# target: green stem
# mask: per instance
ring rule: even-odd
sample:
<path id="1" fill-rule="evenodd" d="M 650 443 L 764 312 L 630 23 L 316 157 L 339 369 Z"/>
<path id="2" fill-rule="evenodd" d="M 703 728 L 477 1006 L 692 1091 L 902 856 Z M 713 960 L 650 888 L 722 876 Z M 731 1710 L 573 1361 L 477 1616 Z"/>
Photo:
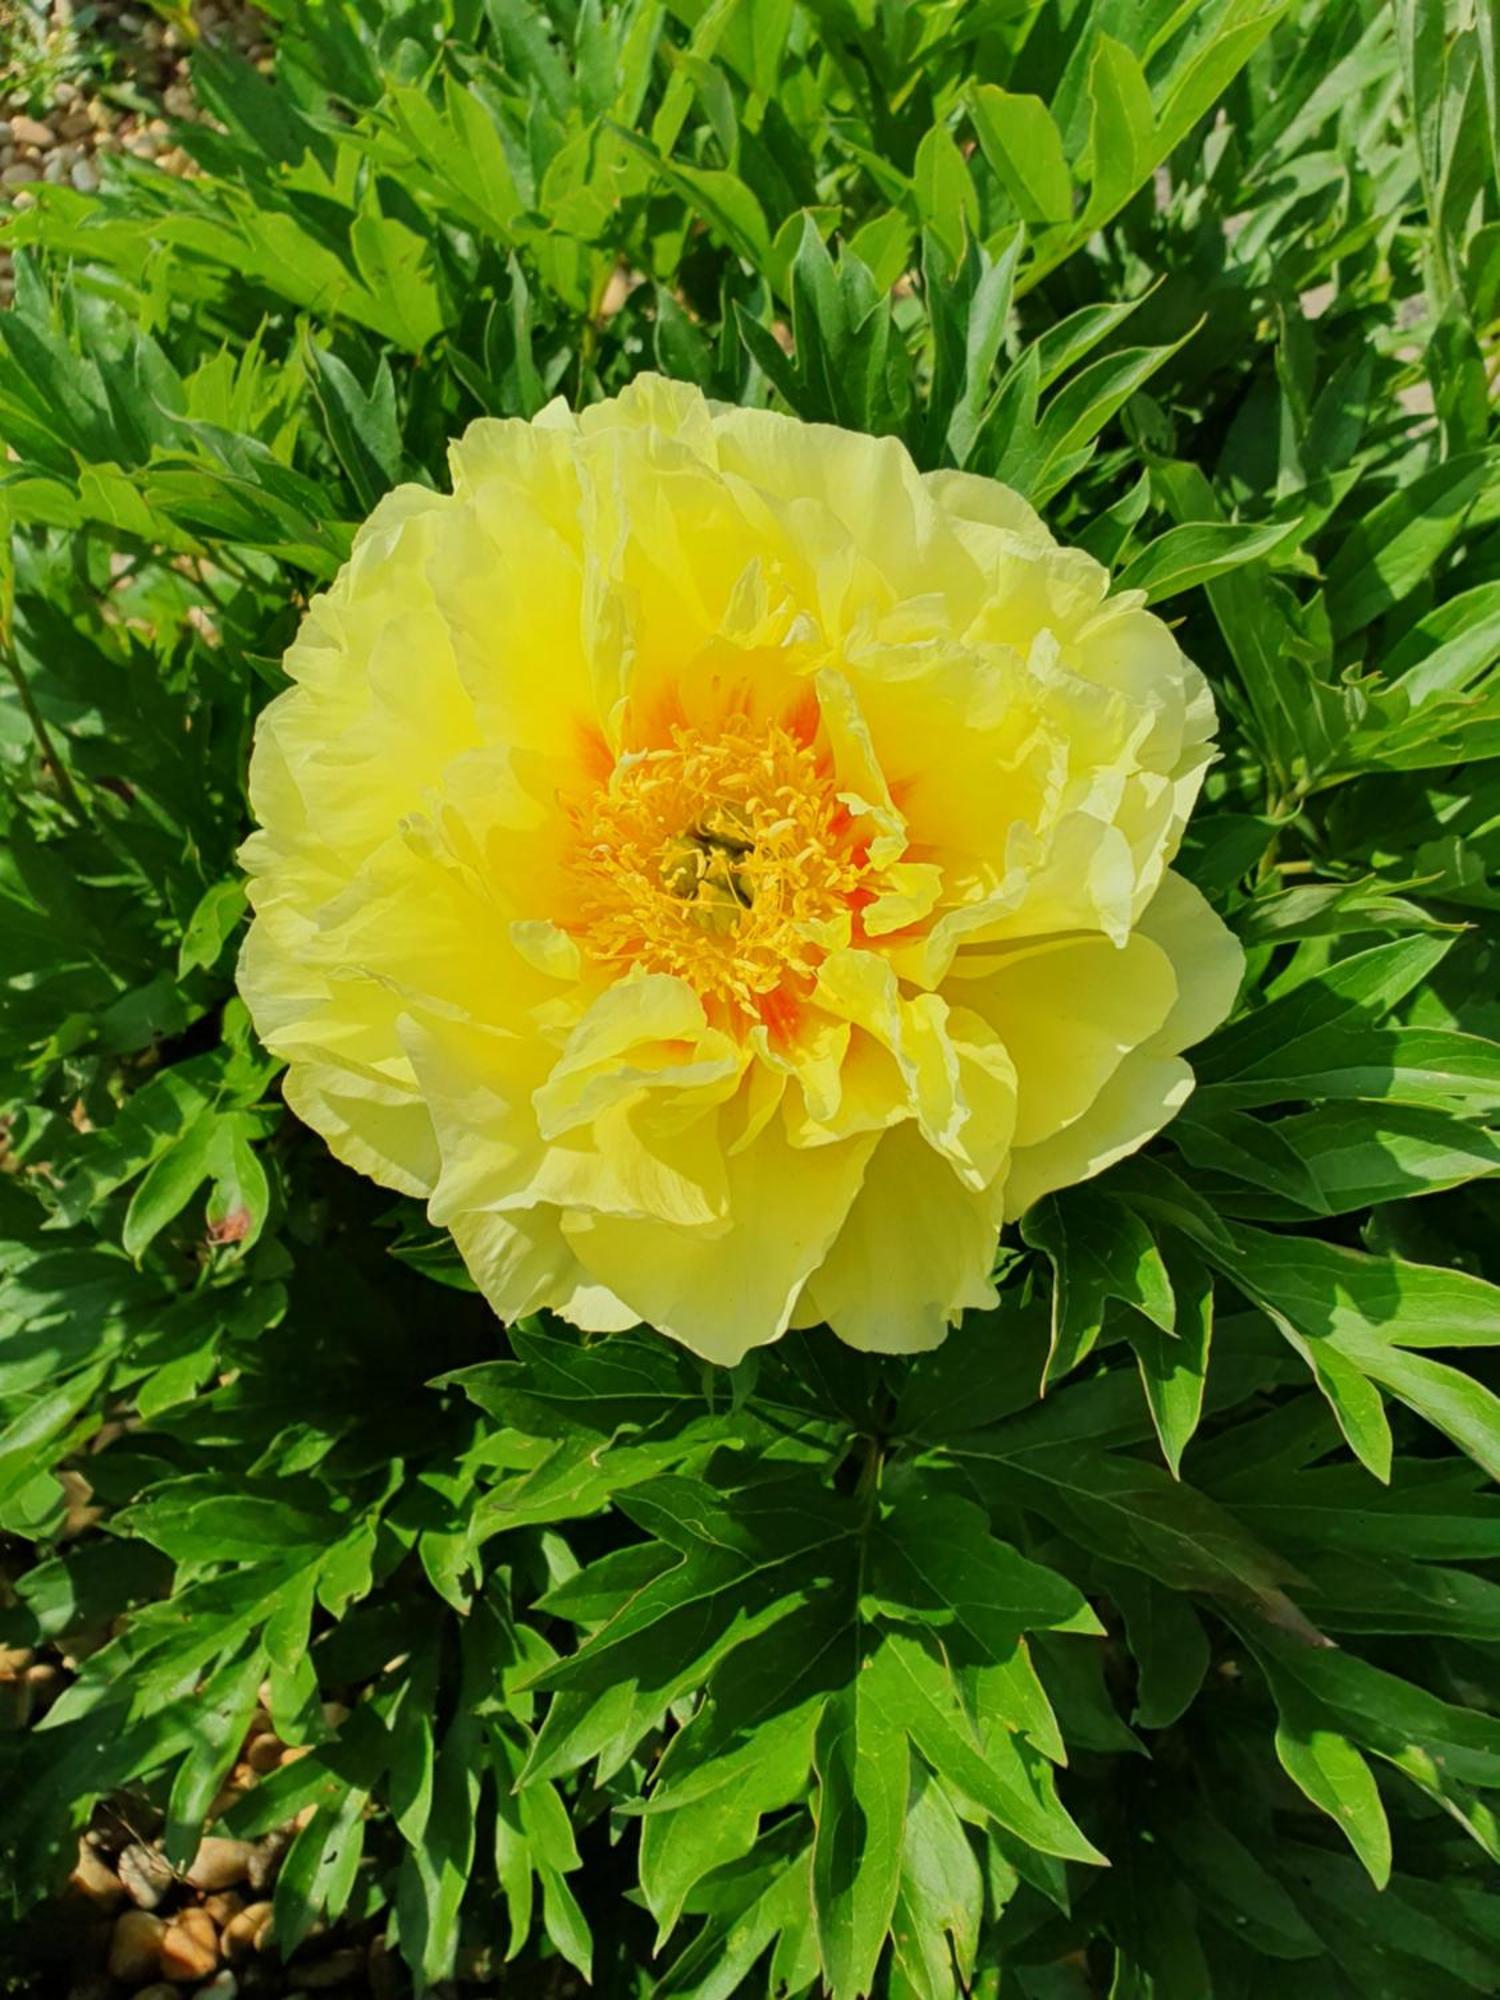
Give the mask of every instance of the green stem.
<path id="1" fill-rule="evenodd" d="M 64 763 L 58 756 L 48 727 L 41 713 L 16 653 L 12 647 L 5 647 L 5 663 L 35 738 L 42 761 L 51 774 L 60 796 L 74 817 L 81 821 L 87 818 L 82 802 Z"/>

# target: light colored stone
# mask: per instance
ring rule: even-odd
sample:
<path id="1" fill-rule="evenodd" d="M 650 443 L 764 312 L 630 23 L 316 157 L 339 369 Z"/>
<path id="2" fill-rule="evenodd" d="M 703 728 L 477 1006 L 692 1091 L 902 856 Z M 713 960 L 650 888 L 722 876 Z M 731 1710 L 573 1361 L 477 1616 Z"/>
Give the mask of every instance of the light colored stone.
<path id="1" fill-rule="evenodd" d="M 147 1911 L 133 1909 L 122 1914 L 116 1921 L 111 1937 L 108 1964 L 110 1976 L 137 1987 L 158 1975 L 161 1969 L 160 1948 L 167 1926 L 162 1919 Z"/>
<path id="2" fill-rule="evenodd" d="M 18 161 L 0 171 L 0 184 L 10 187 L 22 187 L 39 180 L 40 176 L 38 168 L 30 162 Z"/>
<path id="3" fill-rule="evenodd" d="M 87 157 L 75 161 L 71 167 L 69 177 L 73 186 L 77 191 L 87 194 L 96 192 L 100 184 L 100 177 L 97 169 Z"/>
<path id="4" fill-rule="evenodd" d="M 210 1836 L 202 1840 L 186 1875 L 189 1885 L 207 1892 L 215 1892 L 233 1887 L 248 1878 L 257 1852 L 254 1844 L 246 1841 Z"/>
<path id="5" fill-rule="evenodd" d="M 133 1843 L 121 1852 L 117 1865 L 117 1872 L 129 1897 L 139 1909 L 155 1910 L 174 1885 L 175 1878 L 172 1868 L 159 1851 L 142 1843 Z"/>
<path id="6" fill-rule="evenodd" d="M 273 1906 L 270 1900 L 261 1900 L 248 1905 L 228 1922 L 223 1930 L 222 1947 L 225 1957 L 234 1963 L 252 1952 L 266 1949 L 270 1941 L 270 1928 Z"/>
<path id="7" fill-rule="evenodd" d="M 236 1892 L 231 1890 L 205 1896 L 202 1906 L 221 1932 L 245 1907 L 243 1898 Z"/>
<path id="8" fill-rule="evenodd" d="M 50 148 L 55 142 L 55 133 L 50 126 L 23 113 L 11 119 L 11 136 L 20 143 L 34 146 L 40 150 Z"/>
<path id="9" fill-rule="evenodd" d="M 68 1883 L 75 1892 L 105 1911 L 117 1910 L 127 1899 L 127 1892 L 114 1871 L 87 1839 L 80 1839 L 77 1862 Z"/>
<path id="10" fill-rule="evenodd" d="M 163 1934 L 160 1945 L 160 1968 L 170 1980 L 181 1982 L 194 1981 L 208 1977 L 217 1969 L 220 1959 L 218 1932 L 206 1911 L 199 1907 L 190 1907 L 180 1912 Z"/>
<path id="11" fill-rule="evenodd" d="M 35 1657 L 33 1649 L 24 1647 L 0 1648 L 0 1678 L 20 1677 L 32 1665 Z"/>

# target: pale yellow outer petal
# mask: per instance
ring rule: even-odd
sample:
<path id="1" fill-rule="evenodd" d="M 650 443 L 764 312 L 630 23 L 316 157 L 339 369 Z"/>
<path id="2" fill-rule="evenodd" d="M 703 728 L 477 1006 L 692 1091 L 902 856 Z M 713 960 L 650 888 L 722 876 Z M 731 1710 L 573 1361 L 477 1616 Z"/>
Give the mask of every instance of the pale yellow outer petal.
<path id="1" fill-rule="evenodd" d="M 1039 1145 L 1016 1149 L 1004 1193 L 1007 1218 L 1018 1217 L 1042 1195 L 1093 1177 L 1138 1149 L 1177 1115 L 1192 1092 L 1194 1079 L 1190 1067 L 1179 1058 L 1132 1055 L 1123 1062 L 1083 1118 Z"/>
<path id="2" fill-rule="evenodd" d="M 509 1323 L 543 1309 L 556 1310 L 582 1330 L 598 1333 L 620 1332 L 638 1323 L 639 1316 L 586 1276 L 563 1238 L 559 1211 L 545 1207 L 517 1213 L 471 1212 L 453 1217 L 450 1232 L 472 1278 L 498 1317 Z"/>
<path id="3" fill-rule="evenodd" d="M 966 1190 L 909 1123 L 882 1137 L 844 1227 L 808 1285 L 808 1304 L 847 1344 L 873 1352 L 912 1353 L 937 1347 L 964 1310 L 990 1307 L 997 1297 L 990 1279 L 996 1256 L 1000 1201 L 994 1193 Z"/>
<path id="4" fill-rule="evenodd" d="M 1244 954 L 1238 942 L 1191 883 L 1170 871 L 1144 916 L 1137 936 L 1165 955 L 1172 964 L 1178 994 L 1162 1022 L 1120 1061 L 1081 1116 L 1041 1143 L 1017 1147 L 1012 1159 L 1005 1197 L 1006 1216 L 1015 1218 L 1045 1193 L 1090 1178 L 1142 1146 L 1175 1116 L 1193 1090 L 1193 1072 L 1177 1052 L 1202 1039 L 1230 1012 L 1243 974 Z"/>
<path id="5" fill-rule="evenodd" d="M 643 1319 L 708 1360 L 731 1366 L 753 1348 L 774 1341 L 786 1330 L 805 1281 L 826 1255 L 856 1195 L 877 1136 L 867 1135 L 809 1150 L 796 1151 L 787 1143 L 779 1120 L 772 1119 L 755 1143 L 727 1160 L 730 1223 L 722 1228 L 687 1229 L 599 1214 L 568 1213 L 563 1219 L 563 1234 L 584 1270 Z"/>

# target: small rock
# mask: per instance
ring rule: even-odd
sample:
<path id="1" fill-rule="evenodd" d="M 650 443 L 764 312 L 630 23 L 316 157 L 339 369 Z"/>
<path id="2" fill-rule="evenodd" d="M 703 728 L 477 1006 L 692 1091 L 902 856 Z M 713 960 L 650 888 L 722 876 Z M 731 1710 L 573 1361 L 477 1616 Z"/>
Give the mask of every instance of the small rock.
<path id="1" fill-rule="evenodd" d="M 32 1648 L 0 1647 L 0 1678 L 16 1678 L 24 1674 L 34 1661 L 34 1652 Z"/>
<path id="2" fill-rule="evenodd" d="M 127 1892 L 115 1873 L 87 1840 L 80 1839 L 77 1862 L 69 1880 L 69 1886 L 77 1893 L 104 1910 L 114 1910 L 127 1900 Z"/>
<path id="3" fill-rule="evenodd" d="M 215 1971 L 219 1963 L 219 1940 L 213 1921 L 201 1907 L 190 1907 L 181 1911 L 162 1936 L 160 1947 L 160 1968 L 169 1979 L 180 1982 L 203 1979 Z"/>
<path id="4" fill-rule="evenodd" d="M 92 129 L 93 125 L 90 109 L 81 106 L 68 112 L 57 124 L 57 130 L 64 139 L 75 140 L 85 137 Z"/>
<path id="5" fill-rule="evenodd" d="M 53 151 L 46 158 L 43 171 L 43 179 L 50 184 L 61 184 L 68 176 L 68 162 L 59 151 Z"/>
<path id="6" fill-rule="evenodd" d="M 39 180 L 40 174 L 36 166 L 28 162 L 18 161 L 4 168 L 0 175 L 0 184 L 10 187 L 21 187 Z"/>
<path id="7" fill-rule="evenodd" d="M 116 1921 L 111 1939 L 108 1963 L 110 1976 L 131 1985 L 141 1985 L 161 1971 L 161 1943 L 167 1928 L 164 1920 L 146 1911 L 135 1909 L 124 1912 Z"/>
<path id="8" fill-rule="evenodd" d="M 279 1870 L 283 1857 L 290 1842 L 290 1835 L 281 1829 L 265 1836 L 253 1849 L 246 1876 L 254 1890 L 262 1891 L 270 1886 Z"/>
<path id="9" fill-rule="evenodd" d="M 205 1896 L 202 1906 L 221 1931 L 245 1908 L 243 1898 L 235 1891 L 226 1891 Z"/>
<path id="10" fill-rule="evenodd" d="M 269 1942 L 269 1929 L 274 1905 L 268 1900 L 262 1900 L 248 1905 L 225 1925 L 222 1941 L 224 1954 L 232 1963 L 254 1951 L 264 1950 Z"/>
<path id="11" fill-rule="evenodd" d="M 322 1703 L 322 1714 L 326 1725 L 332 1730 L 337 1731 L 349 1718 L 351 1711 L 346 1704 L 335 1701 Z"/>
<path id="12" fill-rule="evenodd" d="M 238 1992 L 238 1982 L 233 1974 L 226 1969 L 220 1971 L 214 1978 L 197 1989 L 196 2000 L 235 2000 Z"/>
<path id="13" fill-rule="evenodd" d="M 55 142 L 55 133 L 50 126 L 23 113 L 11 119 L 11 136 L 20 143 L 31 145 L 41 150 L 49 149 Z"/>
<path id="14" fill-rule="evenodd" d="M 193 1888 L 209 1892 L 227 1889 L 249 1878 L 254 1882 L 254 1867 L 258 1850 L 251 1842 L 209 1836 L 202 1840 L 192 1863 L 186 1872 L 186 1879 Z"/>
<path id="15" fill-rule="evenodd" d="M 76 160 L 70 170 L 69 177 L 73 186 L 77 191 L 87 194 L 98 191 L 100 183 L 98 171 L 87 157 Z"/>
<path id="16" fill-rule="evenodd" d="M 5 118 L 0 118 L 0 143 L 9 143 L 12 138 L 12 130 L 10 120 Z"/>
<path id="17" fill-rule="evenodd" d="M 175 1879 L 173 1871 L 160 1851 L 140 1843 L 133 1843 L 121 1852 L 117 1866 L 119 1877 L 132 1901 L 142 1910 L 154 1910 L 172 1888 Z"/>
<path id="18" fill-rule="evenodd" d="M 78 85 L 65 78 L 57 81 L 53 87 L 53 95 L 55 102 L 64 106 L 74 103 L 79 95 Z"/>
<path id="19" fill-rule="evenodd" d="M 246 1747 L 245 1761 L 253 1771 L 263 1775 L 277 1768 L 280 1764 L 285 1746 L 276 1734 L 269 1732 L 255 1736 Z"/>
<path id="20" fill-rule="evenodd" d="M 283 1751 L 280 1760 L 281 1765 L 293 1764 L 311 1753 L 316 1746 L 309 1744 L 290 1746 Z"/>
<path id="21" fill-rule="evenodd" d="M 355 1977 L 365 1966 L 365 1955 L 357 1946 L 335 1951 L 326 1957 L 303 1966 L 299 1964 L 295 1969 L 295 1976 L 305 1990 L 319 1990 L 336 1986 Z"/>

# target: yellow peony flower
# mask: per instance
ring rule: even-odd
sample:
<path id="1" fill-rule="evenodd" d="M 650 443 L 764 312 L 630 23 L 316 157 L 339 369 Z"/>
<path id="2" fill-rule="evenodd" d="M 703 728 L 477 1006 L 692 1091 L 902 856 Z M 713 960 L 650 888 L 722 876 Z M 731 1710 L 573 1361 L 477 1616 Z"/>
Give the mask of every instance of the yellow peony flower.
<path id="1" fill-rule="evenodd" d="M 240 983 L 262 1037 L 287 1062 L 286 1101 L 353 1167 L 426 1201 L 502 1318 L 550 1308 L 587 1330 L 648 1322 L 719 1363 L 816 1321 L 866 1350 L 931 1348 L 965 1309 L 990 1304 L 997 1228 L 1047 1191 L 1097 1173 L 1165 1125 L 1193 1087 L 1181 1053 L 1225 1016 L 1242 970 L 1240 948 L 1170 861 L 1212 752 L 1213 700 L 1167 628 L 1003 486 L 954 472 L 920 475 L 900 444 L 706 402 L 696 390 L 645 375 L 618 398 L 575 415 L 558 402 L 533 421 L 477 422 L 452 451 L 452 496 L 406 486 L 384 499 L 286 657 L 295 684 L 261 716 L 250 778 L 258 830 L 244 851 L 255 914 Z"/>

